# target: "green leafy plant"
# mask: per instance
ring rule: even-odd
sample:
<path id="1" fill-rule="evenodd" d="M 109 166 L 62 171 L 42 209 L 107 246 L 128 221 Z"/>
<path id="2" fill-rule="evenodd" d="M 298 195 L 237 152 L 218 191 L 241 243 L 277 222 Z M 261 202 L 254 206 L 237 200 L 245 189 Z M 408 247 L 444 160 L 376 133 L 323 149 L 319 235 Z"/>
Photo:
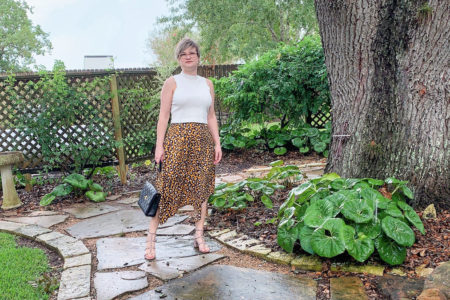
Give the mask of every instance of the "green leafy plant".
<path id="1" fill-rule="evenodd" d="M 231 150 L 235 149 L 256 147 L 261 148 L 262 145 L 265 150 L 270 150 L 279 155 L 284 155 L 288 150 L 297 149 L 302 153 L 306 154 L 313 151 L 326 157 L 328 156 L 328 151 L 331 133 L 331 124 L 329 121 L 323 129 L 318 129 L 304 123 L 302 127 L 290 128 L 280 128 L 280 124 L 272 124 L 266 127 L 264 126 L 260 129 L 251 129 L 244 127 L 238 130 L 233 129 L 231 125 L 227 125 L 220 131 L 221 137 L 221 145 L 226 149 Z"/>
<path id="2" fill-rule="evenodd" d="M 285 166 L 283 160 L 279 160 L 271 163 L 272 168 L 264 178 L 259 178 L 251 177 L 237 183 L 225 183 L 218 185 L 215 189 L 215 193 L 209 198 L 209 202 L 218 208 L 224 209 L 228 208 L 233 209 L 241 209 L 246 208 L 249 201 L 259 200 L 269 209 L 273 209 L 273 203 L 271 196 L 279 189 L 284 189 L 286 186 L 279 183 L 282 182 L 290 185 L 293 180 L 301 180 L 302 176 L 297 166 L 289 165 Z"/>
<path id="3" fill-rule="evenodd" d="M 336 173 L 330 173 L 296 187 L 291 190 L 286 200 L 280 207 L 278 214 L 279 219 L 277 240 L 279 245 L 288 252 L 292 252 L 296 241 L 300 239 L 300 245 L 303 250 L 309 253 L 325 257 L 333 257 L 346 252 L 359 262 L 367 260 L 376 248 L 381 259 L 391 265 L 397 265 L 402 263 L 406 256 L 406 247 L 412 246 L 415 241 L 415 235 L 410 226 L 414 226 L 424 235 L 425 230 L 422 222 L 411 206 L 406 203 L 406 199 L 413 199 L 413 193 L 406 185 L 407 181 L 401 181 L 391 177 L 383 181 L 369 178 L 357 179 L 351 178 L 347 179 L 341 178 Z M 393 199 L 386 198 L 377 190 L 381 187 L 390 188 Z"/>
<path id="4" fill-rule="evenodd" d="M 6 81 L 7 85 L 5 89 L 17 113 L 14 116 L 14 126 L 17 131 L 38 143 L 44 164 L 43 168 L 46 172 L 58 169 L 69 175 L 71 172 L 80 173 L 87 166 L 97 165 L 106 157 L 113 155 L 112 151 L 118 144 L 114 139 L 113 133 L 109 128 L 110 119 L 103 109 L 111 101 L 110 84 L 110 77 L 97 77 L 87 82 L 78 83 L 76 87 L 67 81 L 64 64 L 60 61 L 56 61 L 52 72 L 41 71 L 39 81 L 29 81 L 24 88 L 37 91 L 34 97 L 29 98 L 15 89 L 15 77 L 11 74 Z"/>
<path id="5" fill-rule="evenodd" d="M 297 45 L 287 45 L 281 44 L 277 49 L 271 50 L 256 59 L 241 66 L 228 77 L 222 77 L 216 85 L 216 92 L 223 101 L 224 107 L 233 112 L 230 116 L 230 125 L 239 127 L 242 122 L 250 122 L 261 124 L 275 120 L 280 120 L 280 128 L 282 129 L 288 126 L 293 126 L 305 123 L 309 116 L 320 111 L 324 112 L 328 110 L 330 103 L 329 90 L 322 46 L 318 35 L 305 36 Z"/>
<path id="6" fill-rule="evenodd" d="M 62 184 L 58 185 L 49 193 L 43 196 L 40 201 L 40 206 L 45 206 L 51 204 L 57 197 L 61 197 L 66 196 L 73 192 L 77 196 L 84 194 L 89 199 L 94 202 L 102 202 L 106 200 L 107 193 L 103 192 L 103 187 L 98 184 L 93 182 L 92 179 L 86 179 L 86 177 L 80 174 L 74 173 L 64 178 Z"/>

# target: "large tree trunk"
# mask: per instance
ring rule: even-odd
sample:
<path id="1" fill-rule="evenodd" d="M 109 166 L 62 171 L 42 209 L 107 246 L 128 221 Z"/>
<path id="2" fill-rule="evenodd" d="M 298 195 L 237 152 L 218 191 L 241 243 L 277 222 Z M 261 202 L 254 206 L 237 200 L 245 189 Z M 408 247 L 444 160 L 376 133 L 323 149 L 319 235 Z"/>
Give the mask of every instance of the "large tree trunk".
<path id="1" fill-rule="evenodd" d="M 327 169 L 346 177 L 369 177 L 383 179 L 391 176 L 408 181 L 416 195 L 412 204 L 421 207 L 432 202 L 442 207 L 449 208 L 450 190 L 450 117 L 449 80 L 450 1 L 440 0 L 315 0 L 317 16 L 325 55 L 332 101 L 333 135 Z"/>

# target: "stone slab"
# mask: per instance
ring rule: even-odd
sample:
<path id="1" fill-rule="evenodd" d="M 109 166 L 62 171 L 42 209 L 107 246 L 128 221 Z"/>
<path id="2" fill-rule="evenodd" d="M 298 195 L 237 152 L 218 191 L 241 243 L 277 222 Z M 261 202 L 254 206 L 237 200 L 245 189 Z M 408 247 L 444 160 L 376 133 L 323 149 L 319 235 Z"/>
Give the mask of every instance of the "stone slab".
<path id="1" fill-rule="evenodd" d="M 144 255 L 146 237 L 130 238 L 103 238 L 98 240 L 96 244 L 97 248 L 98 270 L 113 268 L 119 268 L 145 263 Z M 193 238 L 187 239 L 170 236 L 157 236 L 156 241 L 156 261 L 162 261 L 173 258 L 198 255 L 199 253 L 193 246 Z M 222 248 L 218 243 L 207 238 L 205 239 L 212 253 Z"/>
<path id="2" fill-rule="evenodd" d="M 112 201 L 116 200 L 121 197 L 123 196 L 120 194 L 116 194 L 114 195 L 110 195 L 106 197 L 107 202 L 108 201 Z"/>
<path id="3" fill-rule="evenodd" d="M 228 232 L 231 230 L 227 228 L 227 229 L 220 230 L 216 230 L 210 231 L 208 233 L 211 237 L 215 237 Z"/>
<path id="4" fill-rule="evenodd" d="M 92 260 L 92 256 L 90 253 L 82 255 L 73 257 L 69 257 L 64 260 L 64 264 L 63 269 L 80 266 L 86 265 L 90 265 Z"/>
<path id="5" fill-rule="evenodd" d="M 449 261 L 440 265 L 426 278 L 425 283 L 425 289 L 439 289 L 449 300 L 450 298 L 450 261 Z"/>
<path id="6" fill-rule="evenodd" d="M 41 216 L 57 215 L 61 213 L 60 212 L 54 211 L 34 211 L 27 215 L 30 217 Z"/>
<path id="7" fill-rule="evenodd" d="M 222 242 L 225 242 L 229 240 L 237 238 L 238 236 L 237 232 L 234 230 L 233 230 L 217 236 L 215 238 Z"/>
<path id="8" fill-rule="evenodd" d="M 290 263 L 294 258 L 295 257 L 294 254 L 277 251 L 278 252 L 271 252 L 266 258 L 270 261 L 281 264 L 289 265 Z"/>
<path id="9" fill-rule="evenodd" d="M 18 228 L 18 229 L 14 231 L 19 235 L 34 238 L 37 236 L 51 232 L 51 230 L 47 228 L 32 224 Z"/>
<path id="10" fill-rule="evenodd" d="M 98 204 L 78 205 L 62 210 L 73 215 L 77 218 L 79 219 L 83 219 L 108 213 L 111 212 L 119 210 L 119 208 L 107 204 L 101 203 Z"/>
<path id="11" fill-rule="evenodd" d="M 330 278 L 331 300 L 356 300 L 354 299 L 363 300 L 368 299 L 364 289 L 363 284 L 360 278 L 356 277 L 338 277 L 336 278 Z"/>
<path id="12" fill-rule="evenodd" d="M 20 224 L 20 223 L 6 221 L 0 220 L 0 231 L 5 231 L 9 232 L 13 231 L 13 232 L 20 228 L 21 227 L 25 226 L 24 224 Z"/>
<path id="13" fill-rule="evenodd" d="M 80 239 L 99 237 L 109 236 L 122 233 L 147 230 L 149 225 L 150 217 L 146 217 L 140 210 L 133 209 L 131 210 L 122 210 L 90 218 L 82 221 L 66 229 L 69 234 Z"/>
<path id="14" fill-rule="evenodd" d="M 170 227 L 160 228 L 162 229 L 157 230 L 157 235 L 187 235 L 192 233 L 195 229 L 195 227 L 190 225 L 181 224 L 177 224 Z"/>
<path id="15" fill-rule="evenodd" d="M 244 177 L 243 177 L 239 175 L 228 175 L 220 178 L 220 179 L 222 182 L 231 183 L 235 183 L 244 180 Z"/>
<path id="16" fill-rule="evenodd" d="M 62 272 L 61 276 L 60 285 L 58 293 L 58 300 L 73 299 L 75 298 L 88 297 L 90 292 L 90 280 L 91 266 L 87 265 L 67 269 Z"/>
<path id="17" fill-rule="evenodd" d="M 205 254 L 187 257 L 178 258 L 161 261 L 157 261 L 147 262 L 141 265 L 139 268 L 140 269 L 151 274 L 156 277 L 162 280 L 167 280 L 177 278 L 181 274 L 191 272 L 207 265 L 220 259 L 225 256 L 217 254 L 209 253 Z"/>
<path id="18" fill-rule="evenodd" d="M 342 264 L 331 264 L 330 270 L 334 272 L 337 271 L 345 272 L 360 273 L 365 273 L 372 274 L 378 276 L 383 276 L 384 271 L 384 267 L 375 265 L 362 265 Z"/>
<path id="19" fill-rule="evenodd" d="M 447 298 L 443 293 L 442 291 L 436 288 L 434 289 L 427 289 L 423 290 L 421 294 L 415 299 L 419 300 L 447 300 Z"/>
<path id="20" fill-rule="evenodd" d="M 168 219 L 167 220 L 164 224 L 161 224 L 157 227 L 160 228 L 164 228 L 169 227 L 182 222 L 183 221 L 189 217 L 185 215 L 181 215 L 175 214 L 175 215 Z"/>
<path id="21" fill-rule="evenodd" d="M 84 244 L 80 241 L 66 235 L 62 235 L 62 237 L 56 238 L 51 239 L 53 236 L 48 237 L 50 240 L 46 240 L 39 238 L 42 236 L 38 236 L 36 239 L 43 242 L 49 246 L 57 251 L 64 259 L 89 253 L 89 251 Z M 46 234 L 49 235 L 51 234 Z"/>
<path id="22" fill-rule="evenodd" d="M 240 251 L 244 251 L 253 246 L 260 244 L 260 241 L 255 239 L 248 238 L 247 236 L 242 236 L 242 237 L 228 241 L 226 243 L 227 245 Z"/>
<path id="23" fill-rule="evenodd" d="M 138 300 L 151 299 L 162 299 L 164 294 L 166 299 L 182 299 L 186 300 L 197 299 L 247 299 L 270 300 L 293 299 L 294 294 L 296 299 L 316 299 L 316 293 L 317 285 L 314 280 L 307 278 L 297 278 L 289 275 L 235 267 L 226 265 L 211 265 L 181 278 L 176 279 L 160 287 L 130 299 Z"/>
<path id="24" fill-rule="evenodd" d="M 139 199 L 139 197 L 133 196 L 132 197 L 128 197 L 120 200 L 115 203 L 127 204 L 131 204 L 136 203 Z"/>
<path id="25" fill-rule="evenodd" d="M 5 219 L 5 220 L 14 222 L 38 225 L 44 227 L 48 227 L 47 228 L 65 221 L 68 217 L 68 215 L 49 215 L 51 216 L 47 216 L 25 217 L 14 217 Z"/>
<path id="26" fill-rule="evenodd" d="M 194 211 L 194 207 L 191 205 L 188 205 L 184 206 L 178 209 L 178 212 L 181 213 Z"/>
<path id="27" fill-rule="evenodd" d="M 94 284 L 96 291 L 97 300 L 107 300 L 112 299 L 125 293 L 134 291 L 146 288 L 148 284 L 145 272 L 139 271 L 123 271 L 119 272 L 112 272 L 104 273 L 96 272 L 94 280 Z"/>
<path id="28" fill-rule="evenodd" d="M 322 269 L 322 263 L 319 257 L 310 255 L 302 255 L 304 256 L 299 256 L 295 258 L 291 261 L 291 265 L 295 267 L 297 269 L 311 271 L 321 271 Z"/>
<path id="29" fill-rule="evenodd" d="M 40 235 L 36 237 L 36 240 L 40 242 L 47 242 L 51 240 L 62 238 L 64 238 L 64 241 L 67 242 L 72 243 L 77 241 L 77 240 L 73 238 L 63 234 L 55 231 L 50 231 L 52 232 L 45 233 Z"/>
<path id="30" fill-rule="evenodd" d="M 260 245 L 256 245 L 248 248 L 243 252 L 259 257 L 264 257 L 273 251 L 271 249 L 266 247 L 262 244 L 258 244 Z"/>
<path id="31" fill-rule="evenodd" d="M 378 289 L 386 299 L 399 299 L 403 298 L 410 299 L 414 299 L 420 294 L 423 289 L 424 283 L 424 279 L 419 279 L 407 278 L 399 276 L 391 275 L 384 275 L 383 277 L 379 277 L 377 283 Z"/>

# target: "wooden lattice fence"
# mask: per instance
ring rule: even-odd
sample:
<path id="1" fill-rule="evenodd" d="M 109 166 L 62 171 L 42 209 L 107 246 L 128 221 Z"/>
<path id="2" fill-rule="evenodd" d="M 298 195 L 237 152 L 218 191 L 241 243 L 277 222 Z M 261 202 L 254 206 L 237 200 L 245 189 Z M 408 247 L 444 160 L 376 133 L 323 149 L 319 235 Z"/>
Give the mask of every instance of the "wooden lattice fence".
<path id="1" fill-rule="evenodd" d="M 155 138 L 151 133 L 156 125 L 158 110 L 144 107 L 146 103 L 139 98 L 149 97 L 156 84 L 154 77 L 157 73 L 152 69 L 147 68 L 143 69 L 127 69 L 111 71 L 98 70 L 84 71 L 66 71 L 67 82 L 74 88 L 82 87 L 96 78 L 111 76 L 108 86 L 97 86 L 86 94 L 86 104 L 95 107 L 96 115 L 90 115 L 87 111 L 79 110 L 76 121 L 68 128 L 49 128 L 60 140 L 59 146 L 72 142 L 83 136 L 94 134 L 99 139 L 93 142 L 99 145 L 112 138 L 119 139 L 123 138 L 124 144 L 122 148 L 112 149 L 110 153 L 101 158 L 99 165 L 121 164 L 122 165 L 150 158 L 150 144 L 148 139 Z M 7 89 L 7 76 L 0 76 L 0 152 L 9 151 L 21 151 L 25 157 L 25 162 L 19 168 L 22 172 L 31 173 L 43 168 L 41 149 L 38 137 L 27 135 L 22 132 L 15 126 L 18 115 L 34 118 L 39 110 L 37 106 L 43 95 L 43 90 L 32 88 L 29 82 L 38 82 L 41 77 L 37 74 L 19 74 L 15 76 L 16 81 L 14 87 L 16 94 L 22 98 L 26 104 L 20 111 L 15 107 Z M 227 75 L 238 67 L 235 65 L 221 65 L 217 66 L 201 66 L 198 71 L 200 76 L 220 78 Z M 108 101 L 102 101 L 101 95 L 106 91 L 111 92 L 117 92 L 117 99 L 112 98 Z M 215 104 L 219 109 L 218 113 L 220 118 L 220 104 Z M 54 105 L 51 100 L 46 105 Z M 118 108 L 113 108 L 116 101 Z"/>

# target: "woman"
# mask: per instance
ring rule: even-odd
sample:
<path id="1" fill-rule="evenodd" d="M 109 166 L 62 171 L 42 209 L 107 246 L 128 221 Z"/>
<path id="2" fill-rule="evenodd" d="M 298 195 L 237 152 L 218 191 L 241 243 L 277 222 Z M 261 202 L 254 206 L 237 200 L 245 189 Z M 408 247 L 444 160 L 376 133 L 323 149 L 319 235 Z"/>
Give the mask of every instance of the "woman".
<path id="1" fill-rule="evenodd" d="M 158 175 L 156 187 L 161 194 L 161 200 L 157 214 L 151 219 L 145 253 L 146 260 L 155 260 L 155 251 L 156 231 L 159 223 L 163 223 L 177 212 L 178 208 L 191 204 L 194 208 L 195 231 L 194 238 L 194 245 L 203 253 L 208 253 L 210 250 L 203 237 L 203 228 L 207 210 L 207 200 L 214 191 L 215 181 L 215 166 L 221 160 L 222 154 L 214 105 L 214 91 L 212 82 L 208 79 L 197 75 L 197 68 L 199 64 L 200 54 L 198 45 L 190 39 L 186 38 L 179 42 L 176 48 L 176 57 L 183 72 L 167 79 L 164 84 L 161 93 L 161 104 L 159 118 L 157 126 L 157 138 L 155 152 L 155 163 L 162 163 L 162 170 Z M 171 116 L 171 123 L 165 138 L 169 116 Z"/>

